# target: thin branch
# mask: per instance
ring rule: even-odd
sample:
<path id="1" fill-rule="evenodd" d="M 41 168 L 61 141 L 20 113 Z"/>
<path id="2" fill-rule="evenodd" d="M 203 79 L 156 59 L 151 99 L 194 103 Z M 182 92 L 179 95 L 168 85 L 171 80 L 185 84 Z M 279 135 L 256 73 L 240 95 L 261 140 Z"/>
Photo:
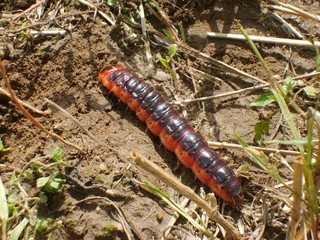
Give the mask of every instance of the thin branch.
<path id="1" fill-rule="evenodd" d="M 25 107 L 29 109 L 34 112 L 42 115 L 49 114 L 49 112 L 47 111 L 43 111 L 39 110 L 28 104 L 17 98 L 18 102 L 19 100 L 21 104 Z M 10 93 L 9 93 L 2 88 L 0 86 L 0 94 L 2 94 L 10 98 L 11 99 L 12 99 Z"/>
<path id="2" fill-rule="evenodd" d="M 260 85 L 246 88 L 238 90 L 220 94 L 209 96 L 191 99 L 188 99 L 180 101 L 175 101 L 171 102 L 171 104 L 178 105 L 196 102 L 213 100 L 213 99 L 230 96 L 250 91 L 252 92 L 257 90 L 265 88 L 271 85 L 269 83 L 265 83 L 265 84 Z M 320 72 L 314 72 L 294 77 L 291 79 L 296 80 L 305 79 L 315 77 L 320 75 Z M 218 79 L 216 80 L 220 80 L 222 79 Z"/>
<path id="3" fill-rule="evenodd" d="M 314 72 L 298 76 L 291 78 L 294 80 L 298 80 L 312 78 L 318 76 L 320 76 L 320 72 L 318 72 L 314 71 Z"/>

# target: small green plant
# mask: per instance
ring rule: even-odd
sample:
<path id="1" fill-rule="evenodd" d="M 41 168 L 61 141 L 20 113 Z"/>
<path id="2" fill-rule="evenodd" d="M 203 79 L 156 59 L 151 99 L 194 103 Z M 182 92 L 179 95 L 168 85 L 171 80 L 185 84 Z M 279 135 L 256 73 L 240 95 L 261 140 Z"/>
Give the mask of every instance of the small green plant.
<path id="1" fill-rule="evenodd" d="M 108 224 L 104 226 L 102 231 L 101 236 L 106 237 L 110 237 L 114 235 L 115 235 L 116 231 L 117 231 L 117 227 L 111 224 Z"/>
<path id="2" fill-rule="evenodd" d="M 44 218 L 40 219 L 37 217 L 39 205 L 48 202 L 47 192 L 56 193 L 61 191 L 65 180 L 61 178 L 61 173 L 57 166 L 62 166 L 65 164 L 62 158 L 62 154 L 61 149 L 57 148 L 52 151 L 51 154 L 31 160 L 26 164 L 22 170 L 14 172 L 11 176 L 10 181 L 6 182 L 7 189 L 5 188 L 0 178 L 0 218 L 2 229 L 1 239 L 19 240 L 25 233 L 24 238 L 33 238 L 38 234 L 44 234 L 51 230 L 47 227 L 54 222 L 54 219 L 48 218 Z M 36 195 L 30 197 L 28 192 L 24 190 L 24 186 L 33 182 L 36 181 L 36 186 L 43 191 L 36 191 Z"/>
<path id="3" fill-rule="evenodd" d="M 157 57 L 161 63 L 170 73 L 173 80 L 177 80 L 177 75 L 175 71 L 170 65 L 171 60 L 172 60 L 175 55 L 177 50 L 177 45 L 175 44 L 171 44 L 168 51 L 168 55 L 163 58 L 159 52 L 157 55 Z"/>
<path id="4" fill-rule="evenodd" d="M 38 178 L 37 181 L 37 187 L 47 192 L 60 192 L 62 188 L 63 183 L 65 183 L 65 179 L 59 178 L 60 172 L 57 171 L 52 174 L 52 176 Z"/>
<path id="5" fill-rule="evenodd" d="M 306 127 L 308 132 L 306 148 L 301 144 L 296 145 L 299 151 L 299 155 L 295 160 L 292 179 L 293 179 L 292 187 L 288 187 L 285 182 L 281 178 L 277 168 L 272 165 L 268 162 L 268 157 L 262 152 L 251 148 L 238 136 L 236 136 L 238 141 L 250 157 L 265 170 L 293 193 L 293 200 L 286 198 L 292 207 L 291 216 L 291 222 L 289 225 L 288 239 L 295 239 L 303 233 L 306 234 L 304 226 L 309 225 L 310 238 L 317 239 L 319 227 L 319 202 L 318 202 L 315 176 L 313 173 L 319 170 L 312 161 L 314 148 L 312 143 L 313 139 L 314 119 L 315 115 L 309 119 L 309 123 Z M 242 26 L 239 24 L 240 31 L 242 32 L 261 64 L 269 76 L 270 89 L 272 93 L 268 93 L 268 97 L 260 98 L 260 105 L 265 106 L 271 102 L 276 101 L 290 132 L 291 137 L 290 141 L 297 143 L 304 142 L 294 119 L 294 115 L 290 112 L 289 105 L 300 113 L 304 112 L 296 105 L 291 95 L 294 83 L 290 77 L 285 80 L 285 86 L 281 86 L 281 84 L 268 66 L 258 50 Z M 318 50 L 316 48 L 316 69 L 318 72 L 320 63 Z M 317 101 L 314 108 L 318 109 L 319 103 L 319 95 Z M 319 134 L 319 125 L 317 131 Z M 315 79 L 316 83 L 319 80 Z"/>
<path id="6" fill-rule="evenodd" d="M 0 140 L 0 154 L 5 154 L 9 152 L 11 150 L 9 148 L 5 148 L 1 139 Z"/>
<path id="7" fill-rule="evenodd" d="M 107 3 L 109 7 L 115 7 L 116 3 L 117 5 L 118 0 L 108 0 Z"/>

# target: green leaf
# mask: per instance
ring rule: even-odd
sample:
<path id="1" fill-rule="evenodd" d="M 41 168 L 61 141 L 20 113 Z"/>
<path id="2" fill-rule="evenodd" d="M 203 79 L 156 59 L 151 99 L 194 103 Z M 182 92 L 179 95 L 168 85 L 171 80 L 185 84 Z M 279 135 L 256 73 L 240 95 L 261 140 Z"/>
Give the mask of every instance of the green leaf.
<path id="1" fill-rule="evenodd" d="M 175 55 L 177 50 L 177 45 L 176 44 L 172 44 L 171 46 L 170 44 L 169 51 L 169 57 L 170 61 Z"/>
<path id="2" fill-rule="evenodd" d="M 253 102 L 249 105 L 251 106 L 258 107 L 264 107 L 271 103 L 275 102 L 276 100 L 275 96 L 274 95 L 272 92 L 267 92 L 269 93 L 266 93 L 261 96 Z"/>
<path id="3" fill-rule="evenodd" d="M 115 7 L 116 3 L 117 5 L 118 0 L 108 0 L 107 3 L 109 7 Z"/>
<path id="4" fill-rule="evenodd" d="M 171 69 L 170 68 L 168 61 L 161 56 L 162 55 L 158 53 L 157 55 L 156 55 L 159 60 L 163 66 L 167 69 Z"/>
<path id="5" fill-rule="evenodd" d="M 320 56 L 318 46 L 317 48 L 314 44 L 314 41 L 312 40 L 313 45 L 315 49 L 316 55 L 315 59 L 316 65 L 316 71 L 319 72 L 320 72 Z"/>
<path id="6" fill-rule="evenodd" d="M 312 86 L 307 86 L 304 88 L 304 92 L 308 95 L 308 97 L 312 98 L 316 98 L 318 97 L 320 93 L 320 89 L 318 88 L 316 88 Z"/>
<path id="7" fill-rule="evenodd" d="M 40 233 L 46 230 L 47 229 L 49 224 L 53 222 L 53 219 L 51 218 L 46 218 L 42 219 L 39 219 L 36 224 L 35 228 L 35 232 Z"/>
<path id="8" fill-rule="evenodd" d="M 37 187 L 42 189 L 47 192 L 58 192 L 61 190 L 62 186 L 63 182 L 64 184 L 66 180 L 64 179 L 58 178 L 56 177 L 57 173 L 57 172 L 50 177 L 44 177 L 37 179 Z"/>
<path id="9" fill-rule="evenodd" d="M 49 182 L 50 178 L 51 177 L 42 177 L 38 179 L 37 178 L 37 182 L 36 184 L 37 188 L 41 188 L 43 187 Z"/>
<path id="10" fill-rule="evenodd" d="M 269 129 L 269 121 L 265 120 L 266 121 L 261 121 L 257 123 L 256 124 L 254 128 L 255 135 L 254 138 L 254 142 L 259 144 L 259 145 L 261 144 L 263 140 L 265 135 L 268 133 Z"/>
<path id="11" fill-rule="evenodd" d="M 294 88 L 295 82 L 292 78 L 293 77 L 288 77 L 284 80 L 286 84 L 285 89 L 285 91 L 286 95 L 290 93 L 293 88 Z"/>
<path id="12" fill-rule="evenodd" d="M 2 222 L 2 224 L 7 221 L 8 217 L 8 205 L 6 197 L 5 188 L 2 181 L 1 176 L 0 179 L 0 219 Z"/>
<path id="13" fill-rule="evenodd" d="M 40 198 L 39 202 L 42 203 L 47 203 L 48 201 L 48 196 L 44 194 L 40 194 Z"/>
<path id="14" fill-rule="evenodd" d="M 175 42 L 175 38 L 173 34 L 167 30 L 165 29 L 162 30 L 164 33 L 168 38 L 170 40 L 174 42 Z"/>
<path id="15" fill-rule="evenodd" d="M 14 204 L 9 202 L 8 205 L 8 210 L 9 216 L 12 216 L 17 213 L 17 209 L 15 205 Z"/>
<path id="16" fill-rule="evenodd" d="M 57 148 L 53 150 L 52 155 L 52 159 L 57 162 L 62 161 L 62 152 L 60 148 Z"/>
<path id="17" fill-rule="evenodd" d="M 5 148 L 3 145 L 3 143 L 1 139 L 0 140 L 0 153 L 5 153 L 9 151 L 11 150 L 9 148 Z"/>
<path id="18" fill-rule="evenodd" d="M 30 181 L 35 179 L 35 175 L 31 172 L 33 171 L 26 170 L 23 174 L 23 175 L 26 179 Z"/>
<path id="19" fill-rule="evenodd" d="M 10 235 L 10 240 L 18 240 L 25 227 L 26 227 L 29 221 L 27 218 L 24 218 L 12 231 Z"/>
<path id="20" fill-rule="evenodd" d="M 284 184 L 284 186 L 291 190 L 288 186 L 283 180 L 279 174 L 276 167 L 269 163 L 269 161 L 268 156 L 267 156 L 262 152 L 250 147 L 249 146 L 239 135 L 235 134 L 235 136 L 240 145 L 242 146 L 245 151 L 253 161 L 266 171 L 278 181 L 283 184 Z"/>

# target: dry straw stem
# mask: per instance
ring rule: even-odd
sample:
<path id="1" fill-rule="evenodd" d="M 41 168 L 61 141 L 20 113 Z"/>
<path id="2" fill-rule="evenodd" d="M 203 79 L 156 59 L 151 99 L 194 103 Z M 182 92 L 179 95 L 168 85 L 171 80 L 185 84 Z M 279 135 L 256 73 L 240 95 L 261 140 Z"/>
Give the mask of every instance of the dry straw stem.
<path id="1" fill-rule="evenodd" d="M 159 6 L 157 2 L 153 0 L 150 0 L 147 6 L 149 9 L 155 16 L 157 18 L 165 25 L 167 26 L 170 31 L 170 32 L 174 37 L 177 42 L 181 42 L 181 41 L 177 33 L 177 31 L 176 29 L 169 18 L 162 10 Z M 152 6 L 156 8 L 159 13 L 159 15 L 152 7 Z"/>
<path id="2" fill-rule="evenodd" d="M 319 47 L 320 47 L 320 42 L 315 40 L 313 45 L 310 41 L 305 40 L 301 40 L 284 38 L 267 37 L 259 36 L 253 36 L 249 35 L 250 39 L 255 42 L 270 43 L 287 45 L 303 47 L 310 47 L 314 48 L 314 46 Z M 244 36 L 240 34 L 222 33 L 214 32 L 207 32 L 207 36 L 209 37 L 218 38 L 228 39 L 237 40 L 246 40 L 245 36 Z"/>
<path id="3" fill-rule="evenodd" d="M 277 153 L 285 155 L 297 156 L 300 155 L 300 152 L 296 151 L 287 150 L 268 148 L 260 147 L 250 146 L 250 148 L 268 153 Z M 238 144 L 224 143 L 212 141 L 208 141 L 208 144 L 211 146 L 229 148 L 240 149 L 244 149 L 243 148 L 242 146 Z"/>
<path id="4" fill-rule="evenodd" d="M 251 87 L 238 90 L 225 93 L 215 95 L 204 97 L 196 98 L 192 99 L 188 99 L 180 101 L 176 101 L 172 102 L 172 104 L 179 105 L 187 103 L 190 103 L 204 101 L 212 100 L 218 98 L 230 96 L 235 95 L 246 92 L 251 91 L 251 92 L 254 91 L 261 89 L 262 89 L 269 86 L 270 85 L 266 83 L 266 84 Z"/>
<path id="5" fill-rule="evenodd" d="M 18 101 L 25 107 L 38 114 L 45 115 L 45 114 L 49 114 L 49 112 L 45 111 L 43 111 L 39 110 L 28 104 L 17 98 Z M 10 93 L 6 91 L 2 88 L 0 88 L 0 93 L 10 98 L 11 100 L 11 96 Z"/>
<path id="6" fill-rule="evenodd" d="M 68 32 L 65 30 L 48 30 L 38 31 L 33 30 L 29 31 L 29 34 L 39 36 L 54 35 L 64 35 Z"/>
<path id="7" fill-rule="evenodd" d="M 181 183 L 178 179 L 164 171 L 164 170 L 150 161 L 145 157 L 140 154 L 135 150 L 132 150 L 130 154 L 137 164 L 150 173 L 177 191 L 184 196 L 188 198 L 195 203 L 207 213 L 210 219 L 214 221 L 223 227 L 226 231 L 228 235 L 231 239 L 240 239 L 240 233 L 231 225 L 229 223 L 217 210 L 216 206 L 212 207 L 205 201 L 201 198 L 190 188 Z"/>
<path id="8" fill-rule="evenodd" d="M 85 154 L 85 151 L 81 149 L 77 146 L 63 139 L 63 138 L 56 134 L 49 131 L 34 118 L 23 106 L 20 101 L 16 98 L 15 94 L 12 89 L 9 81 L 7 77 L 5 69 L 3 66 L 2 60 L 0 60 L 0 68 L 2 76 L 5 82 L 6 86 L 9 91 L 12 100 L 20 111 L 22 112 L 24 116 L 28 119 L 36 126 L 41 130 L 55 139 L 56 139 L 73 148 L 80 152 L 80 153 Z"/>
<path id="9" fill-rule="evenodd" d="M 283 3 L 279 1 L 275 0 L 271 0 L 271 2 L 272 2 L 290 10 L 292 11 L 290 13 L 310 19 L 318 21 L 320 21 L 320 16 L 318 15 L 313 14 L 305 11 L 299 8 L 289 4 Z M 268 8 L 270 7 L 269 5 Z"/>

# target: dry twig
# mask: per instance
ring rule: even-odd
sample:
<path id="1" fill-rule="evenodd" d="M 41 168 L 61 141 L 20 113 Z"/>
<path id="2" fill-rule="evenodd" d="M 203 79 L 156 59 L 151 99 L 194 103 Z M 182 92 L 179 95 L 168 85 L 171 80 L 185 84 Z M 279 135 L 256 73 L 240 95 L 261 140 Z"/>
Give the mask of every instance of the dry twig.
<path id="1" fill-rule="evenodd" d="M 19 100 L 21 104 L 25 107 L 38 114 L 45 115 L 45 114 L 49 114 L 49 112 L 47 111 L 42 111 L 37 109 L 21 100 L 17 98 L 18 102 Z M 0 88 L 0 93 L 10 98 L 11 100 L 11 96 L 10 93 L 9 93 L 2 88 Z"/>

